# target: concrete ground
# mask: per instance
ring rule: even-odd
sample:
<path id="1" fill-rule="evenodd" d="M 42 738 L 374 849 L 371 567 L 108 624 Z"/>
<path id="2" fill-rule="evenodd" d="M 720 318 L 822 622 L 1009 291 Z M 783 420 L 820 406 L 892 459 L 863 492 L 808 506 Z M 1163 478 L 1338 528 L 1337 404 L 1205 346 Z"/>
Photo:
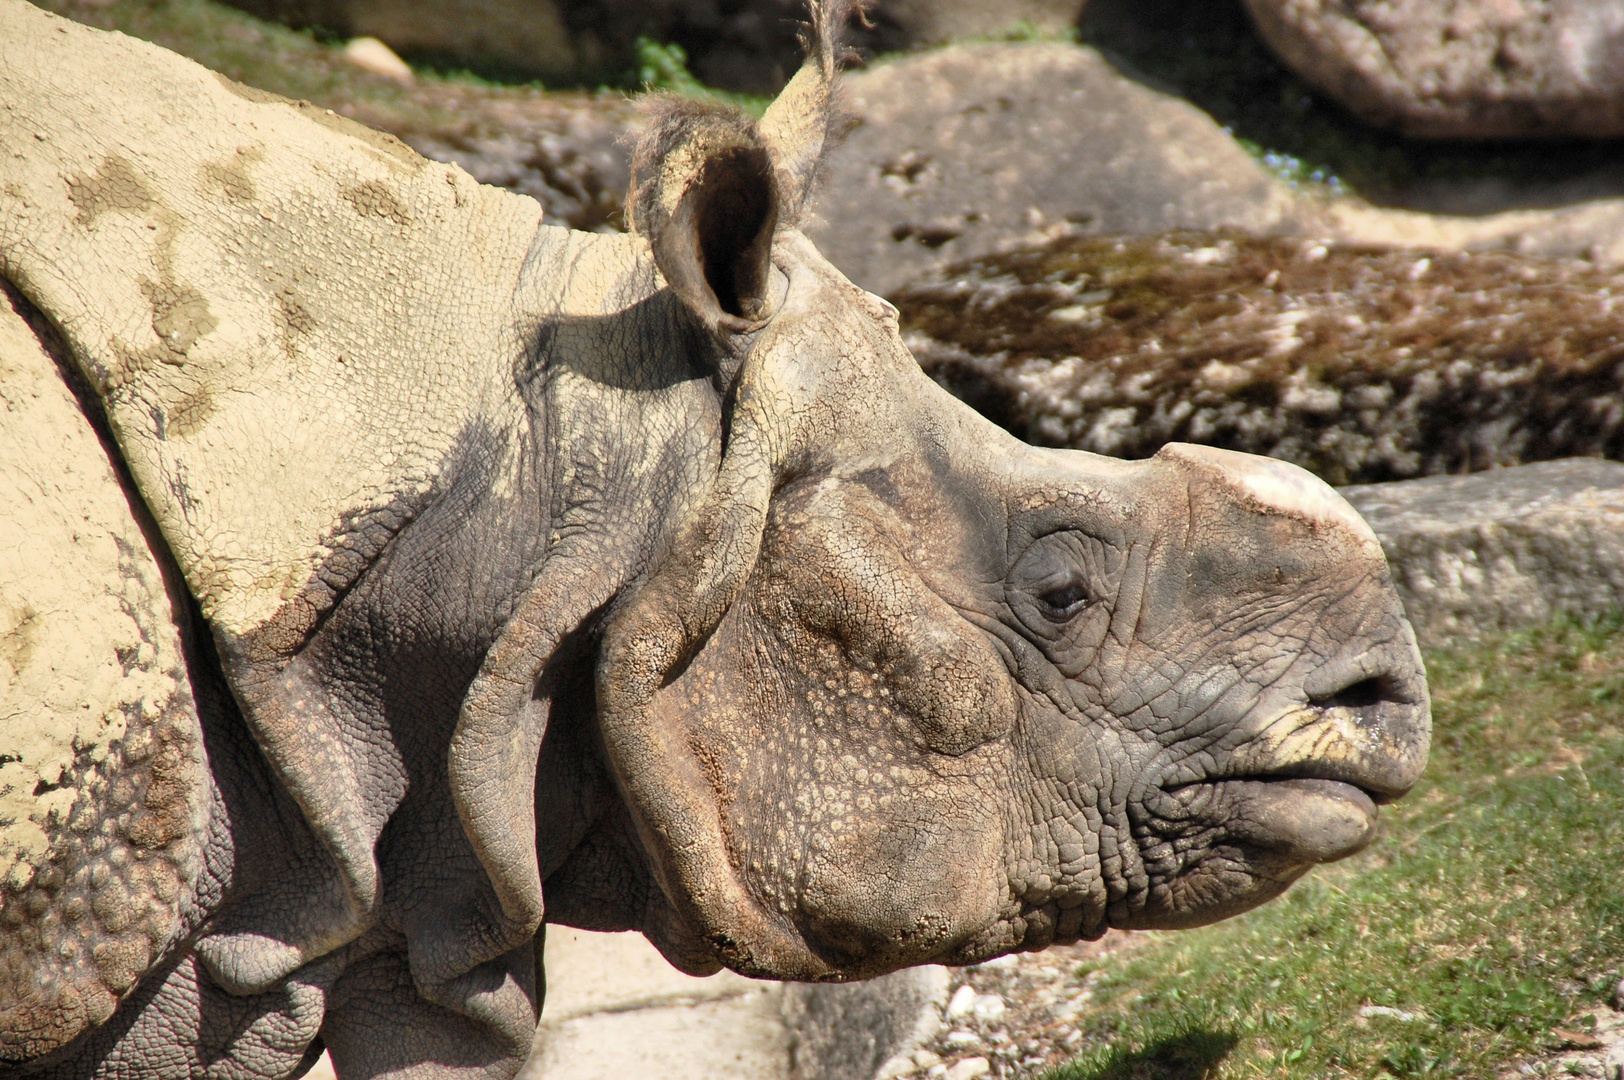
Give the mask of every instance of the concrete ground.
<path id="1" fill-rule="evenodd" d="M 658 1077 L 662 1080 L 789 1080 L 789 1040 L 780 1012 L 781 985 L 747 979 L 726 971 L 707 978 L 693 978 L 674 970 L 640 933 L 606 934 L 549 926 L 545 951 L 547 995 L 532 1053 L 516 1080 L 635 1080 Z M 306 1080 L 335 1080 L 331 1063 L 325 1054 Z"/>
<path id="2" fill-rule="evenodd" d="M 780 1014 L 781 985 L 747 979 L 727 971 L 705 978 L 693 978 L 674 970 L 640 933 L 604 934 L 549 926 L 545 948 L 547 996 L 533 1051 L 517 1080 L 624 1080 L 639 1077 L 660 1077 L 669 1080 L 785 1080 L 789 1075 L 788 1037 Z"/>

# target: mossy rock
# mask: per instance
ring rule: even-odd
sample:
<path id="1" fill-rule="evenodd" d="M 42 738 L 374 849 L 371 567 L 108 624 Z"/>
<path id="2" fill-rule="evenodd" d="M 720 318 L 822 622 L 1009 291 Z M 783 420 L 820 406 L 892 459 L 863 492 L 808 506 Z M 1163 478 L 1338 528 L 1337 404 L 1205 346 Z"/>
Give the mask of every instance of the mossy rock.
<path id="1" fill-rule="evenodd" d="M 1624 457 L 1624 272 L 1575 261 L 1539 260 L 1498 253 L 1442 254 L 1182 231 L 1157 238 L 1081 238 L 967 263 L 895 294 L 909 345 L 932 377 L 1015 433 L 1033 442 L 1137 459 L 1175 440 L 1282 457 L 1340 484 L 1462 472 L 1567 456 Z"/>

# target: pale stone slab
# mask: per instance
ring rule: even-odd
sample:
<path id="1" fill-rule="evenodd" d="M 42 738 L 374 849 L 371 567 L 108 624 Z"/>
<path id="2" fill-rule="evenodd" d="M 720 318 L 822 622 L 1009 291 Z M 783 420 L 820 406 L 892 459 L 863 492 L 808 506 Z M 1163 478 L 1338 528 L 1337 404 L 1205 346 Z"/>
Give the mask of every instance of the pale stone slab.
<path id="1" fill-rule="evenodd" d="M 779 1017 L 779 987 L 767 983 L 740 996 L 683 1005 L 670 1005 L 616 1012 L 599 1012 L 541 1025 L 533 1054 L 519 1074 L 519 1080 L 622 1080 L 659 1077 L 663 1080 L 785 1080 L 789 1076 L 788 1039 Z"/>
<path id="2" fill-rule="evenodd" d="M 689 976 L 672 967 L 643 935 L 636 933 L 604 934 L 557 926 L 548 926 L 544 951 L 547 988 L 544 1007 L 543 1026 L 598 1012 L 615 1012 L 652 1006 L 738 997 L 769 985 L 725 971 L 703 979 Z"/>
<path id="3" fill-rule="evenodd" d="M 1424 645 L 1477 636 L 1484 632 L 1531 627 L 1562 614 L 1591 618 L 1624 608 L 1624 464 L 1592 458 L 1573 458 L 1472 474 L 1342 488 L 1342 492 L 1366 518 L 1380 539 L 1411 622 Z"/>

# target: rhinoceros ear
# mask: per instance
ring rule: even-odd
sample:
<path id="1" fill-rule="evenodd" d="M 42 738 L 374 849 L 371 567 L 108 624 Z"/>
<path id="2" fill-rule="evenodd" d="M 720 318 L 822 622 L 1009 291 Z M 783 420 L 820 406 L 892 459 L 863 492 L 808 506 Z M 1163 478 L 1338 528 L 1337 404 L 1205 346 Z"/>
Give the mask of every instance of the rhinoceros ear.
<path id="1" fill-rule="evenodd" d="M 758 329 L 768 312 L 767 286 L 772 236 L 778 219 L 779 197 L 771 158 L 750 118 L 729 107 L 662 96 L 651 106 L 651 122 L 638 142 L 633 161 L 633 185 L 628 198 L 628 215 L 635 231 L 649 239 L 657 265 L 672 289 L 709 330 L 740 333 Z"/>
<path id="2" fill-rule="evenodd" d="M 760 134 L 772 156 L 781 201 L 780 216 L 784 224 L 794 225 L 801 222 L 836 115 L 836 77 L 845 57 L 840 34 L 854 13 L 862 18 L 865 4 L 845 0 L 810 0 L 809 11 L 810 20 L 802 37 L 806 55 L 802 68 L 768 108 L 759 125 Z"/>

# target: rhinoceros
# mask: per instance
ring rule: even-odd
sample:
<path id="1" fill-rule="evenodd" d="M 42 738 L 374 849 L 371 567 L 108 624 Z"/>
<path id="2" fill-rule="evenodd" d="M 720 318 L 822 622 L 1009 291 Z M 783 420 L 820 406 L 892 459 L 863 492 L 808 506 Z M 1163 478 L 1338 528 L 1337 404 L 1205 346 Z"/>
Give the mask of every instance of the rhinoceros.
<path id="1" fill-rule="evenodd" d="M 524 1059 L 538 1017 L 543 923 L 643 932 L 678 969 L 790 980 L 854 980 L 921 963 L 965 964 L 1127 928 L 1192 927 L 1248 909 L 1371 840 L 1378 806 L 1418 780 L 1431 727 L 1422 664 L 1374 534 L 1330 487 L 1283 462 L 1181 444 L 1135 462 L 1021 444 L 929 381 L 903 345 L 893 307 L 849 283 L 799 232 L 830 123 L 842 4 L 813 4 L 807 64 L 761 118 L 674 98 L 653 105 L 635 155 L 630 235 L 585 234 L 545 225 L 533 200 L 490 188 L 326 110 L 241 87 L 159 48 L 0 0 L 0 988 L 0 1069 L 42 1077 L 293 1077 L 327 1049 L 341 1077 L 509 1077 Z"/>

